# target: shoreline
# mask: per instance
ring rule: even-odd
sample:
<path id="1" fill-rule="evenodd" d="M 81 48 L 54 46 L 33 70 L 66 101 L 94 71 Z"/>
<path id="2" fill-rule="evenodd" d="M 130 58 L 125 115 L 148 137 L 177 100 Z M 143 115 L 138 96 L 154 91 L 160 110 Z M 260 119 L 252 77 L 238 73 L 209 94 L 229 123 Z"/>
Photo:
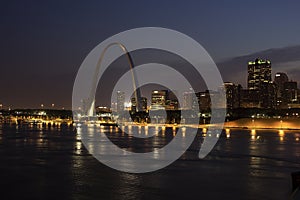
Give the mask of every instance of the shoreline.
<path id="1" fill-rule="evenodd" d="M 259 130 L 287 130 L 300 130 L 300 118 L 281 119 L 277 119 L 271 118 L 272 119 L 256 118 L 243 118 L 237 120 L 225 122 L 223 127 L 225 128 L 223 129 L 233 129 L 252 130 L 252 129 Z"/>

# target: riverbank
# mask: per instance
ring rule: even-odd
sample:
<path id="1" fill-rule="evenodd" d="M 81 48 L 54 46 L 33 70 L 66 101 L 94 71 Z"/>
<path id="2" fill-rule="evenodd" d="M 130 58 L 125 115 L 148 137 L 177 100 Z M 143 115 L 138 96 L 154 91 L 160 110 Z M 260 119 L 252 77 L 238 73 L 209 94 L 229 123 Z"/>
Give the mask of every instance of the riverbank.
<path id="1" fill-rule="evenodd" d="M 244 119 L 240 119 L 233 121 L 225 122 L 224 124 L 224 128 L 228 128 L 245 129 L 271 129 L 290 130 L 300 130 L 300 118 L 280 119 L 276 119 L 272 118 L 268 119 L 262 118 L 242 118 Z"/>

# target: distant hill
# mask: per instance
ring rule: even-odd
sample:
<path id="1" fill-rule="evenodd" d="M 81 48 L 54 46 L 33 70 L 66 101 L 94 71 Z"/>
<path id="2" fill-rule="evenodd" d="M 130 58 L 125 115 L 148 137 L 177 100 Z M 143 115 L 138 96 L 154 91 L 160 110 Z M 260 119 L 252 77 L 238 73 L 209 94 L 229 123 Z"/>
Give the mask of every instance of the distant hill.
<path id="1" fill-rule="evenodd" d="M 267 59 L 271 60 L 272 66 L 272 70 L 273 78 L 276 72 L 283 72 L 287 73 L 290 79 L 300 82 L 300 45 L 296 45 L 298 46 L 293 46 L 281 48 L 274 48 L 251 54 L 232 58 L 226 60 L 222 62 L 216 63 L 221 72 L 223 77 L 224 81 L 230 81 L 240 83 L 244 86 L 246 86 L 247 76 L 247 62 L 256 59 L 256 58 Z"/>

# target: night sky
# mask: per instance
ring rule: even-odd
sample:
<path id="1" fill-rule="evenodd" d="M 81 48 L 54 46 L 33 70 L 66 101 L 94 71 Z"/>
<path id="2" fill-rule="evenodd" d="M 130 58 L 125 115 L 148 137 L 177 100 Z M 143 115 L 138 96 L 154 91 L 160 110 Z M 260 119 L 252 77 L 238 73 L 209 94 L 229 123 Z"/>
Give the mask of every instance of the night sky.
<path id="1" fill-rule="evenodd" d="M 70 108 L 73 83 L 78 69 L 86 55 L 97 45 L 108 37 L 125 30 L 140 27 L 152 26 L 170 28 L 189 35 L 203 45 L 215 61 L 219 61 L 229 58 L 248 54 L 272 48 L 286 47 L 300 44 L 300 1 L 226 1 L 222 2 L 214 1 L 120 1 L 28 1 L 2 1 L 0 6 L 1 12 L 0 20 L 1 24 L 0 38 L 1 42 L 1 58 L 0 101 L 5 107 L 20 108 L 38 108 L 42 103 L 47 107 L 54 103 L 56 108 Z"/>

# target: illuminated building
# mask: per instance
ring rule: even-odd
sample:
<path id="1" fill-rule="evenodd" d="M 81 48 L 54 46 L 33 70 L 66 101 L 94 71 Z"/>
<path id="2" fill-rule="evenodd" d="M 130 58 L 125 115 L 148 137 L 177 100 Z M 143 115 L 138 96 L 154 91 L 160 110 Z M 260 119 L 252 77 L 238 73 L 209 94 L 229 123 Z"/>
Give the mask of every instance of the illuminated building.
<path id="1" fill-rule="evenodd" d="M 191 92 L 184 92 L 183 95 L 183 109 L 189 110 L 194 109 L 198 106 L 198 100 L 195 93 Z"/>
<path id="2" fill-rule="evenodd" d="M 257 59 L 253 62 L 248 62 L 248 89 L 251 90 L 260 90 L 261 88 L 263 83 L 268 83 L 272 81 L 271 74 L 271 63 L 269 60 L 265 60 Z"/>
<path id="3" fill-rule="evenodd" d="M 287 74 L 280 72 L 279 72 L 275 74 L 275 78 L 274 81 L 276 89 L 276 107 L 280 108 L 284 107 L 284 85 L 287 81 L 288 83 L 288 78 Z"/>
<path id="4" fill-rule="evenodd" d="M 293 81 L 288 81 L 290 82 L 285 82 L 284 85 L 284 89 L 283 96 L 284 94 L 283 102 L 287 104 L 291 104 L 295 103 L 294 104 L 298 103 L 298 93 L 297 82 Z"/>
<path id="5" fill-rule="evenodd" d="M 289 81 L 287 74 L 281 72 L 277 72 L 279 73 L 276 73 L 274 82 L 276 86 L 276 106 L 279 108 L 285 108 L 298 107 L 299 102 L 298 97 L 298 91 L 297 82 L 293 81 Z"/>
<path id="6" fill-rule="evenodd" d="M 147 111 L 147 98 L 145 97 L 141 97 L 140 101 L 139 101 L 141 105 L 140 106 L 140 110 L 138 111 L 143 111 L 141 112 Z M 132 112 L 136 112 L 137 110 L 136 98 L 134 97 L 132 97 L 131 100 L 131 110 Z"/>
<path id="7" fill-rule="evenodd" d="M 168 91 L 168 95 L 166 101 L 166 105 L 165 109 L 168 110 L 178 110 L 179 107 L 179 103 L 177 97 L 175 93 L 177 92 L 175 91 Z"/>
<path id="8" fill-rule="evenodd" d="M 240 107 L 240 103 L 241 91 L 242 87 L 241 85 L 237 85 L 231 82 L 224 82 L 224 87 L 226 95 L 227 108 L 230 109 L 238 108 Z"/>
<path id="9" fill-rule="evenodd" d="M 172 110 L 178 110 L 178 107 L 179 105 L 177 97 L 173 91 L 165 90 L 154 90 L 153 92 L 152 90 L 151 101 L 151 110 L 157 110 L 161 109 Z"/>
<path id="10" fill-rule="evenodd" d="M 117 91 L 117 112 L 119 112 L 124 111 L 125 97 L 125 93 L 120 91 Z"/>
<path id="11" fill-rule="evenodd" d="M 211 104 L 210 92 L 207 90 L 203 92 L 199 92 L 196 94 L 198 98 L 199 106 L 200 111 L 203 112 L 210 110 Z"/>
<path id="12" fill-rule="evenodd" d="M 252 105 L 253 107 L 266 108 L 273 108 L 275 103 L 275 87 L 272 81 L 271 70 L 271 62 L 268 60 L 255 59 L 257 60 L 248 62 L 248 95 L 249 101 Z"/>
<path id="13" fill-rule="evenodd" d="M 154 90 L 153 92 L 152 90 L 151 101 L 151 109 L 153 110 L 157 109 L 161 109 L 166 106 L 166 102 L 168 94 L 168 91 L 166 90 Z"/>
<path id="14" fill-rule="evenodd" d="M 179 106 L 178 100 L 176 99 L 168 99 L 166 102 L 166 110 L 178 110 Z"/>
<path id="15" fill-rule="evenodd" d="M 224 103 L 220 97 L 220 96 L 223 92 L 222 93 L 219 91 L 205 90 L 207 91 L 201 92 L 196 93 L 196 95 L 198 99 L 198 103 L 200 112 L 209 112 L 211 109 L 212 102 L 211 99 L 214 99 L 214 108 L 225 108 L 226 105 Z"/>

